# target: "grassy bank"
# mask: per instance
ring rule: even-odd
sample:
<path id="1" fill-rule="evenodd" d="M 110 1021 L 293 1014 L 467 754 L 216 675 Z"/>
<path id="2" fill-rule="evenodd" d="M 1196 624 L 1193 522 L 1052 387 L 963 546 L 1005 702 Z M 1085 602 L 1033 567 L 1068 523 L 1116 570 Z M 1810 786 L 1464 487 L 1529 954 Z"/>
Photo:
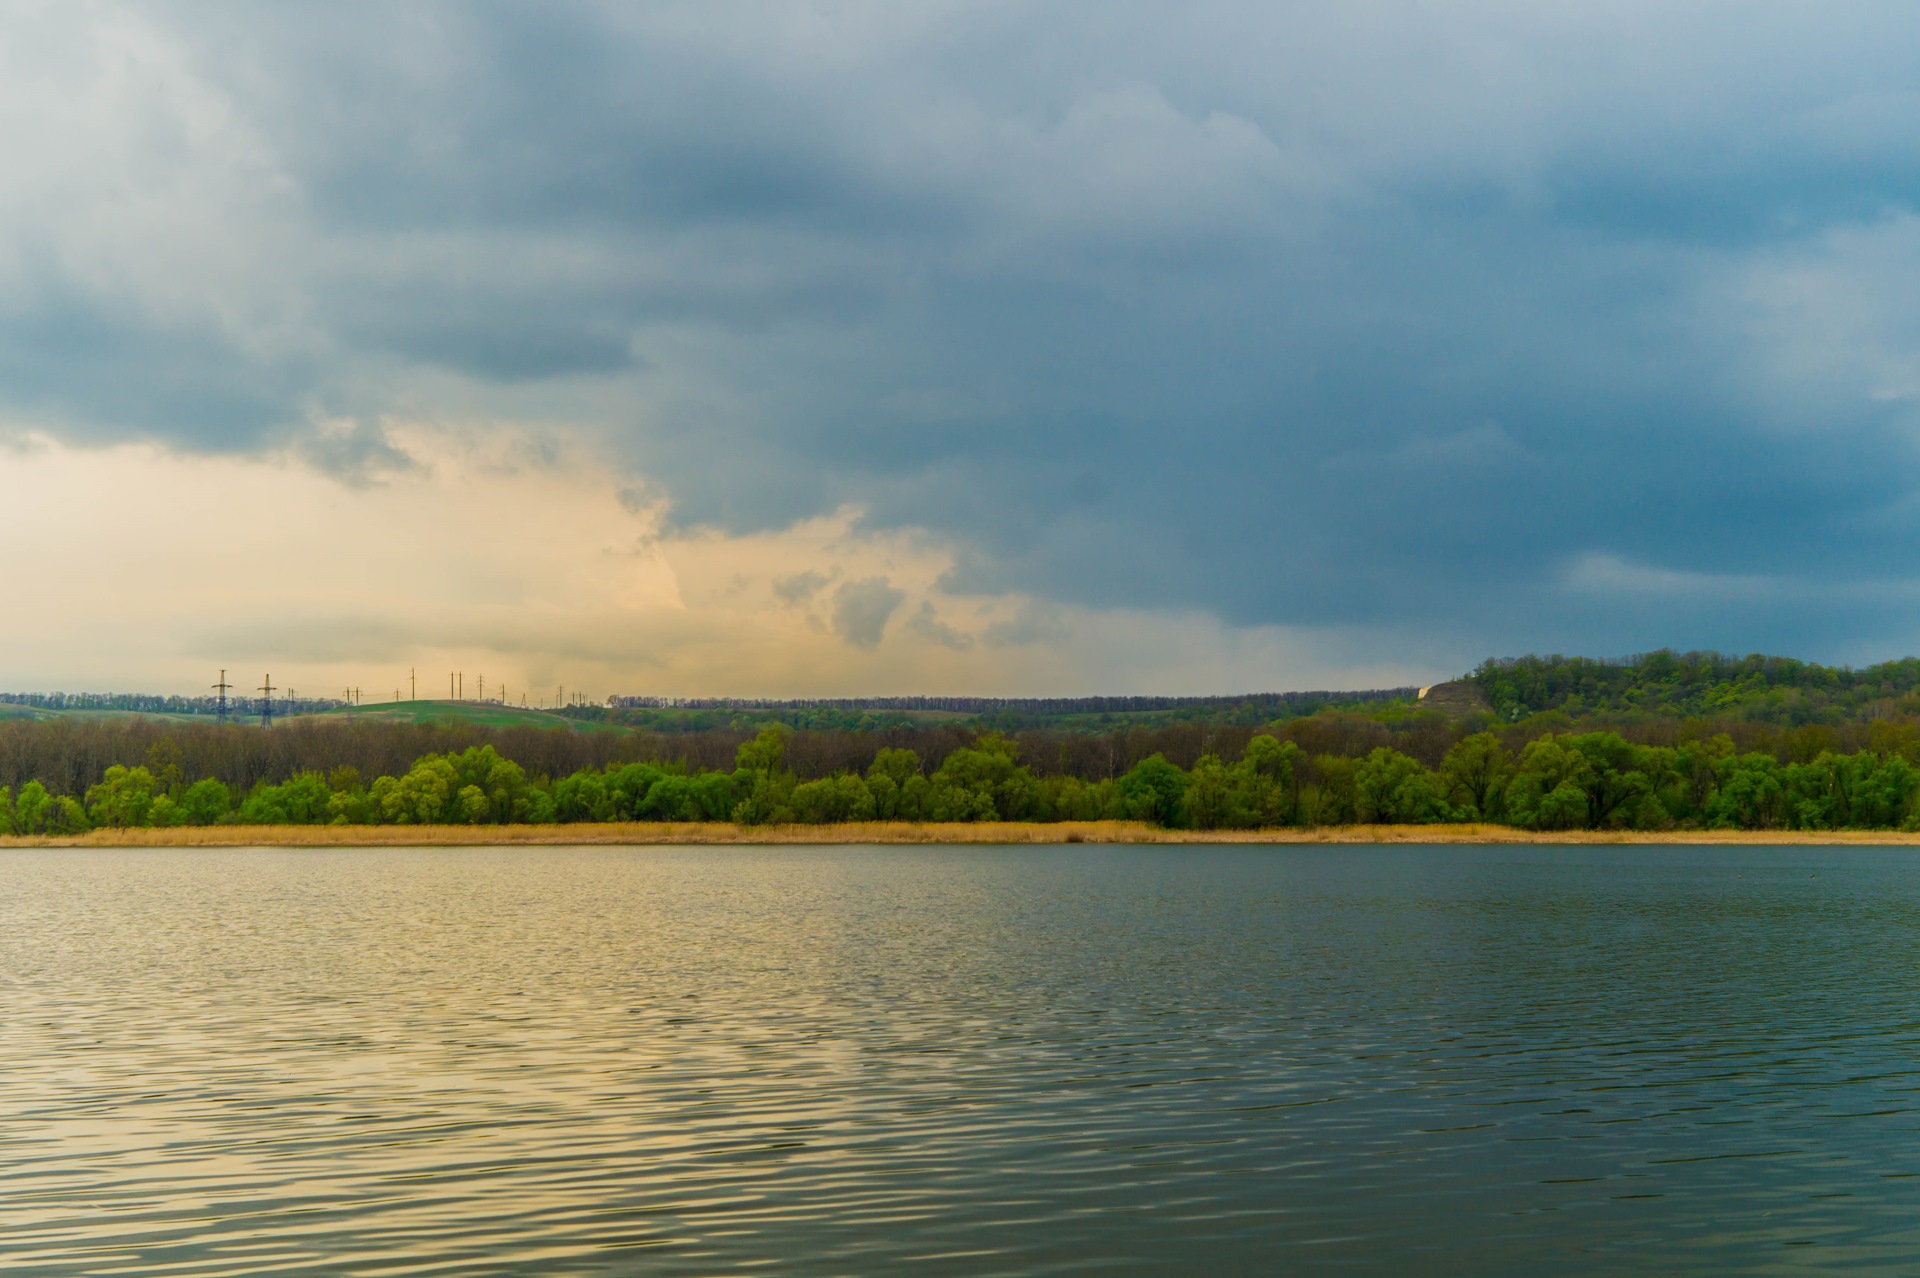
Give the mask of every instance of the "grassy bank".
<path id="1" fill-rule="evenodd" d="M 1134 821 L 1047 823 L 988 822 L 961 824 L 887 822 L 748 827 L 727 823 L 622 823 L 557 825 L 331 826 L 219 826 L 95 830 L 80 836 L 0 836 L 0 847 L 336 846 L 916 844 L 1218 843 L 1231 844 L 1476 844 L 1499 843 L 1590 844 L 1920 844 L 1920 834 L 1897 831 L 1581 831 L 1537 832 L 1490 824 L 1440 825 L 1357 825 L 1320 828 L 1218 831 L 1169 830 Z"/>

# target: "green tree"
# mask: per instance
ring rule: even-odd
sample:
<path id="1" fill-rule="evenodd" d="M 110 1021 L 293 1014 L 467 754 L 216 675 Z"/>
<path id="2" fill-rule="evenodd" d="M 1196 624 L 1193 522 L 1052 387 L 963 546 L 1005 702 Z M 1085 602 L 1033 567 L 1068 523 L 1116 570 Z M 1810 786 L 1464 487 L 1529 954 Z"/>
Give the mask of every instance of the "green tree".
<path id="1" fill-rule="evenodd" d="M 1113 780 L 1088 781 L 1072 776 L 1047 777 L 1041 784 L 1046 796 L 1046 805 L 1056 821 L 1093 821 L 1113 819 L 1119 815 L 1119 803 Z"/>
<path id="2" fill-rule="evenodd" d="M 146 765 L 155 782 L 155 793 L 176 797 L 184 787 L 184 753 L 178 741 L 170 734 L 151 744 L 146 751 Z"/>
<path id="3" fill-rule="evenodd" d="M 147 826 L 155 795 L 155 779 L 146 767 L 128 768 L 119 764 L 106 768 L 102 781 L 88 789 L 86 799 L 88 816 L 93 825 L 117 828 Z"/>
<path id="4" fill-rule="evenodd" d="M 928 797 L 929 818 L 936 821 L 1026 820 L 1038 816 L 1042 798 L 1040 786 L 1031 771 L 1017 761 L 1017 745 L 996 733 L 980 737 L 971 747 L 952 751 L 932 775 Z"/>
<path id="5" fill-rule="evenodd" d="M 1210 753 L 1201 757 L 1190 772 L 1184 798 L 1188 821 L 1198 829 L 1245 828 L 1255 823 L 1248 797 L 1246 781 L 1251 774 L 1250 770 L 1237 773 L 1226 766 L 1217 755 Z"/>
<path id="6" fill-rule="evenodd" d="M 1190 779 L 1187 773 L 1166 759 L 1163 754 L 1156 753 L 1139 762 L 1115 782 L 1115 790 L 1123 810 L 1129 819 L 1146 821 L 1168 827 L 1185 826 L 1189 819 L 1186 802 Z"/>
<path id="7" fill-rule="evenodd" d="M 1338 825 L 1350 823 L 1357 819 L 1356 762 L 1351 758 L 1320 753 L 1312 759 L 1314 783 L 1303 797 L 1304 816 L 1313 825 Z"/>
<path id="8" fill-rule="evenodd" d="M 1259 826 L 1290 824 L 1298 819 L 1302 754 L 1299 746 L 1291 741 L 1282 741 L 1269 734 L 1259 734 L 1250 739 L 1239 766 L 1246 810 L 1251 813 L 1252 823 Z"/>
<path id="9" fill-rule="evenodd" d="M 1787 814 L 1784 809 L 1785 790 L 1779 762 L 1772 755 L 1750 752 L 1718 761 L 1718 789 L 1707 810 L 1708 821 L 1717 826 L 1748 829 L 1777 827 L 1787 824 Z"/>
<path id="10" fill-rule="evenodd" d="M 665 769 L 651 763 L 634 763 L 616 769 L 610 766 L 606 774 L 606 785 L 613 818 L 620 820 L 656 820 L 669 819 L 654 809 L 651 799 L 657 785 L 669 775 Z M 672 790 L 660 792 L 663 799 L 671 797 Z"/>
<path id="11" fill-rule="evenodd" d="M 915 751 L 908 749 L 881 748 L 867 771 L 866 783 L 874 802 L 876 819 L 916 821 L 925 819 L 931 785 L 922 773 L 921 760 Z"/>
<path id="12" fill-rule="evenodd" d="M 41 782 L 34 778 L 23 785 L 15 802 L 13 823 L 16 834 L 41 834 L 51 831 L 54 818 L 55 803 Z"/>
<path id="13" fill-rule="evenodd" d="M 1451 802 L 1466 820 L 1500 821 L 1504 816 L 1504 793 L 1513 776 L 1515 766 L 1512 755 L 1492 732 L 1479 732 L 1464 738 L 1447 751 L 1441 762 L 1440 775 Z"/>
<path id="14" fill-rule="evenodd" d="M 1513 779 L 1508 783 L 1503 800 L 1507 817 L 1513 824 L 1532 829 L 1571 829 L 1586 826 L 1589 815 L 1587 788 L 1589 765 L 1584 755 L 1568 746 L 1563 739 L 1550 734 L 1532 741 L 1522 750 Z"/>
<path id="15" fill-rule="evenodd" d="M 771 776 L 783 772 L 786 740 L 791 731 L 784 724 L 772 724 L 761 729 L 754 738 L 740 746 L 736 754 L 736 768 Z"/>
<path id="16" fill-rule="evenodd" d="M 324 776 L 317 772 L 299 772 L 279 785 L 262 784 L 256 787 L 239 805 L 238 820 L 243 824 L 272 825 L 305 825 L 328 823 L 334 815 L 330 803 L 333 793 Z"/>
<path id="17" fill-rule="evenodd" d="M 71 835 L 83 833 L 93 828 L 84 808 L 78 800 L 66 795 L 53 800 L 48 828 L 49 832 L 60 835 Z"/>
<path id="18" fill-rule="evenodd" d="M 206 778 L 195 782 L 184 789 L 174 804 L 181 824 L 197 826 L 211 825 L 226 817 L 232 808 L 231 794 L 226 785 L 216 779 Z"/>
<path id="19" fill-rule="evenodd" d="M 791 794 L 791 805 L 797 821 L 815 824 L 868 821 L 874 819 L 876 808 L 873 792 L 860 777 L 844 774 L 797 785 Z"/>
<path id="20" fill-rule="evenodd" d="M 1422 824 L 1452 820 L 1453 814 L 1443 797 L 1440 780 L 1408 755 L 1382 747 L 1374 750 L 1354 767 L 1355 806 L 1358 818 L 1361 822 Z"/>
<path id="21" fill-rule="evenodd" d="M 370 789 L 370 799 L 382 822 L 395 824 L 441 824 L 454 820 L 454 807 L 459 790 L 459 778 L 452 763 L 442 756 L 430 755 L 419 759 L 403 777 L 379 777 Z"/>
<path id="22" fill-rule="evenodd" d="M 458 791 L 453 812 L 455 819 L 466 824 L 478 824 L 488 821 L 494 810 L 486 791 L 478 784 L 468 784 Z"/>
<path id="23" fill-rule="evenodd" d="M 1588 799 L 1587 824 L 1591 829 L 1640 825 L 1650 815 L 1641 802 L 1654 791 L 1654 779 L 1649 770 L 1657 756 L 1611 732 L 1596 732 L 1562 737 L 1564 745 L 1585 760 L 1585 768 L 1578 774 Z"/>
<path id="24" fill-rule="evenodd" d="M 697 777 L 678 772 L 666 772 L 656 769 L 633 805 L 632 819 L 645 821 L 686 822 L 721 819 L 730 814 L 734 802 L 730 781 L 724 774 L 703 774 Z M 708 815 L 705 808 L 708 782 L 717 775 L 725 785 L 725 800 L 717 815 Z M 631 777 L 627 769 L 621 769 L 621 778 L 615 785 L 615 790 L 623 792 L 629 789 Z"/>

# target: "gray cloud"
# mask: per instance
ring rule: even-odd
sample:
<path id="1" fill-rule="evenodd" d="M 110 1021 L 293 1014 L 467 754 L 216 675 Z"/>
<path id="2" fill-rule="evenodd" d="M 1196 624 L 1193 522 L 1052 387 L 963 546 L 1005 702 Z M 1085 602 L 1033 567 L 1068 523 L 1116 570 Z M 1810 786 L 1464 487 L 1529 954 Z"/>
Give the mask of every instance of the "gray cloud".
<path id="1" fill-rule="evenodd" d="M 416 467 L 416 460 L 406 452 L 394 446 L 383 429 L 374 423 L 353 419 L 344 419 L 320 424 L 299 436 L 296 445 L 298 451 L 309 463 L 352 484 L 365 484 Z"/>
<path id="2" fill-rule="evenodd" d="M 831 576 L 815 570 L 808 570 L 800 573 L 773 579 L 772 586 L 775 596 L 789 604 L 798 604 L 807 601 L 832 580 Z"/>
<path id="3" fill-rule="evenodd" d="M 298 446 L 345 474 L 394 459 L 310 424 L 437 404 L 576 431 L 658 486 L 677 525 L 764 531 L 853 503 L 871 528 L 926 527 L 960 548 L 949 588 L 1093 605 L 1202 610 L 1230 620 L 1417 635 L 1436 665 L 1537 646 L 1614 652 L 1672 642 L 1859 657 L 1912 646 L 1920 613 L 1905 593 L 1864 588 L 1817 610 L 1793 605 L 1807 582 L 1919 580 L 1920 303 L 1899 283 L 1920 265 L 1920 62 L 1901 5 L 1754 6 L 1733 26 L 1716 7 L 1636 3 L 1581 10 L 1477 1 L 1457 5 L 931 6 L 326 6 L 211 14 L 197 7 L 56 14 L 22 26 L 0 122 L 36 142 L 0 211 L 0 405 L 83 439 L 154 437 L 194 450 Z M 85 23 L 151 27 L 138 100 L 86 95 Z M 897 607 L 869 579 L 836 595 L 836 631 L 872 647 Z M 1738 592 L 1634 587 L 1706 579 L 1754 582 Z M 35 105 L 104 101 L 88 114 Z"/>
<path id="4" fill-rule="evenodd" d="M 973 636 L 954 627 L 940 618 L 931 602 L 923 601 L 921 607 L 905 624 L 909 632 L 929 642 L 957 651 L 967 651 L 973 647 L 974 640 Z"/>
<path id="5" fill-rule="evenodd" d="M 845 583 L 835 591 L 832 621 L 833 632 L 855 648 L 874 649 L 881 641 L 888 621 L 905 597 L 905 592 L 893 586 L 886 577 L 871 577 Z"/>

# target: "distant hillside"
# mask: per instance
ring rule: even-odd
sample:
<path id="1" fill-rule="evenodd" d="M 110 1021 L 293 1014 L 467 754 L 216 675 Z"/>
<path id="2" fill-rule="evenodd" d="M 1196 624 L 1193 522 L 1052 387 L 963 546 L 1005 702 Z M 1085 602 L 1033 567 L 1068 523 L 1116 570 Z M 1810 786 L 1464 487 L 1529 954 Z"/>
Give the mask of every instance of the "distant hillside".
<path id="1" fill-rule="evenodd" d="M 1620 659 L 1532 655 L 1484 662 L 1469 678 L 1502 721 L 1514 722 L 1545 711 L 1559 711 L 1574 719 L 1593 714 L 1736 718 L 1779 724 L 1834 723 L 1920 713 L 1920 659 L 1907 658 L 1858 669 L 1826 666 L 1785 657 L 1662 650 Z"/>
<path id="2" fill-rule="evenodd" d="M 579 728 L 599 725 L 567 717 L 556 711 L 509 706 L 495 702 L 449 700 L 418 700 L 381 703 L 349 707 L 342 705 L 308 714 L 282 717 L 281 722 L 304 721 L 338 723 L 387 723 L 467 725 L 489 728 Z"/>
<path id="3" fill-rule="evenodd" d="M 1133 727 L 1152 728 L 1188 723 L 1252 727 L 1309 716 L 1327 709 L 1373 709 L 1413 700 L 1418 689 L 1404 687 L 1373 690 L 1236 694 L 1209 696 L 1097 696 L 1070 698 L 1004 698 L 952 696 L 895 696 L 799 699 L 613 697 L 610 707 L 567 707 L 562 714 L 664 732 L 704 731 L 780 722 L 796 729 L 834 731 L 907 730 L 943 724 L 966 724 L 1008 732 L 1035 730 L 1101 732 Z"/>
<path id="4" fill-rule="evenodd" d="M 771 722 L 804 732 L 901 733 L 948 731 L 1097 735 L 1184 727 L 1250 729 L 1288 725 L 1333 712 L 1395 724 L 1436 719 L 1462 732 L 1493 723 L 1518 724 L 1545 712 L 1569 722 L 1699 718 L 1789 727 L 1920 717 L 1920 659 L 1908 658 L 1857 669 L 1773 656 L 1661 650 L 1619 659 L 1538 655 L 1486 660 L 1471 675 L 1427 687 L 1190 696 L 1101 696 L 1058 698 L 895 696 L 828 698 L 674 698 L 630 696 L 548 710 L 469 700 L 418 700 L 351 706 L 338 699 L 275 700 L 276 722 L 416 724 L 494 730 L 534 728 L 625 729 L 681 736 L 709 733 L 750 733 Z M 205 723 L 217 718 L 214 698 L 131 693 L 0 693 L 0 721 L 135 718 L 163 723 Z M 237 725 L 259 725 L 259 702 L 234 697 L 227 712 Z"/>

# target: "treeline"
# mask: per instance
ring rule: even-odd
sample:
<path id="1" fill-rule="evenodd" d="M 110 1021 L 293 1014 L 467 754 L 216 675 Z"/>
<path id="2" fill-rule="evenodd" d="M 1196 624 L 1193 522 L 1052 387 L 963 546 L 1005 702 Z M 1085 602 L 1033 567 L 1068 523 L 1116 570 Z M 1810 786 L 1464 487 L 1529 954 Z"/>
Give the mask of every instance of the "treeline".
<path id="1" fill-rule="evenodd" d="M 236 717 L 261 715 L 267 705 L 262 699 L 235 695 L 227 698 L 224 705 L 214 696 L 187 696 L 135 693 L 72 693 L 55 691 L 50 693 L 0 693 L 0 705 L 15 705 L 48 711 L 108 711 L 200 715 L 217 718 L 221 713 Z M 343 707 L 347 704 L 343 699 L 275 697 L 271 703 L 271 713 L 275 716 L 312 713 Z"/>
<path id="2" fill-rule="evenodd" d="M 1575 718 L 1592 714 L 1680 717 L 1722 716 L 1789 725 L 1842 722 L 1920 713 L 1920 659 L 1908 658 L 1858 669 L 1826 666 L 1782 657 L 1662 650 L 1616 660 L 1541 655 L 1486 661 L 1471 676 L 1501 721 L 1512 722 L 1540 712 L 1559 711 Z"/>
<path id="3" fill-rule="evenodd" d="M 473 723 L 411 723 L 377 720 L 292 721 L 267 730 L 241 725 L 189 724 L 131 717 L 107 719 L 0 720 L 0 784 L 17 789 L 35 779 L 53 794 L 79 796 L 114 765 L 176 771 L 187 780 L 215 779 L 239 793 L 304 772 L 327 773 L 346 766 L 367 777 L 403 774 L 417 758 L 489 745 L 536 776 L 561 777 L 583 768 L 630 762 L 667 762 L 702 771 L 731 767 L 738 749 L 765 724 L 681 733 L 656 733 L 639 730 L 586 732 L 535 727 L 492 728 Z M 1103 734 L 1032 732 L 1017 736 L 1024 757 L 1042 771 L 1111 778 L 1158 752 L 1187 766 L 1209 750 L 1238 755 L 1253 728 L 1181 724 Z M 867 732 L 806 730 L 788 733 L 785 763 L 804 781 L 867 767 L 881 748 L 912 748 L 929 768 L 937 768 L 949 752 L 970 745 L 983 734 L 971 725 L 947 724 Z M 1315 740 L 1343 743 L 1356 731 L 1403 739 L 1407 734 L 1355 718 L 1346 727 L 1317 734 Z"/>
<path id="4" fill-rule="evenodd" d="M 191 778 L 160 742 L 147 765 L 112 764 L 81 794 L 55 794 L 38 779 L 0 790 L 0 830 L 17 834 L 68 834 L 93 828 L 222 824 L 275 825 L 458 824 L 729 820 L 750 825 L 890 820 L 939 822 L 1141 820 L 1172 827 L 1224 829 L 1376 823 L 1501 822 L 1533 829 L 1863 829 L 1920 827 L 1920 740 L 1911 724 L 1885 731 L 1877 745 L 1846 754 L 1824 749 L 1803 761 L 1740 748 L 1729 732 L 1663 746 L 1632 742 L 1614 731 L 1547 733 L 1515 750 L 1493 731 L 1474 732 L 1451 743 L 1432 766 L 1393 746 L 1377 745 L 1362 754 L 1317 752 L 1274 730 L 1248 735 L 1232 758 L 1210 748 L 1185 767 L 1158 751 L 1104 778 L 1035 770 L 1018 741 L 989 733 L 946 751 L 936 766 L 912 748 L 882 745 L 865 764 L 804 780 L 791 765 L 792 732 L 777 724 L 738 744 L 728 767 L 701 767 L 684 760 L 613 760 L 558 775 L 533 772 L 488 744 L 421 756 L 404 770 L 371 779 L 351 765 L 302 770 L 243 789 L 212 777 Z"/>
<path id="5" fill-rule="evenodd" d="M 560 778 L 582 769 L 637 762 L 677 765 L 693 771 L 726 770 L 763 725 L 684 733 L 554 728 L 360 719 L 296 720 L 267 729 L 128 716 L 0 720 L 0 783 L 15 790 L 35 779 L 52 794 L 80 797 L 113 766 L 144 767 L 192 782 L 210 778 L 241 794 L 303 772 L 324 774 L 346 767 L 367 778 L 404 774 L 421 757 L 489 745 L 536 777 Z M 1402 702 L 1364 710 L 1339 709 L 1254 727 L 1204 722 L 1128 727 L 1112 731 L 1028 730 L 1003 734 L 1015 744 L 1020 761 L 1038 775 L 1113 781 L 1156 753 L 1186 771 L 1209 754 L 1237 762 L 1257 734 L 1296 744 L 1304 756 L 1359 759 L 1382 747 L 1408 756 L 1432 771 L 1463 738 L 1487 730 L 1515 757 L 1540 736 L 1611 731 L 1635 746 L 1676 748 L 1725 734 L 1738 754 L 1766 753 L 1781 763 L 1808 763 L 1820 754 L 1893 753 L 1920 762 L 1920 716 L 1794 726 L 1741 717 L 1687 719 L 1631 714 L 1574 716 L 1557 709 L 1501 725 L 1484 716 L 1459 717 Z M 986 734 L 976 725 L 949 723 L 869 732 L 804 730 L 787 732 L 784 764 L 803 782 L 867 769 L 882 749 L 911 749 L 930 773 L 954 750 L 971 747 Z"/>
<path id="6" fill-rule="evenodd" d="M 1368 691 L 1317 691 L 1180 697 L 1158 696 L 1100 696 L 1065 698 L 1008 698 L 932 696 L 796 699 L 682 698 L 615 696 L 607 706 L 572 706 L 561 712 L 571 718 L 670 733 L 749 728 L 775 721 L 797 730 L 877 732 L 924 726 L 936 722 L 962 722 L 981 730 L 1002 732 L 1045 731 L 1107 732 L 1126 728 L 1202 724 L 1252 728 L 1309 716 L 1331 708 L 1369 709 L 1412 700 L 1418 689 L 1408 687 Z"/>

